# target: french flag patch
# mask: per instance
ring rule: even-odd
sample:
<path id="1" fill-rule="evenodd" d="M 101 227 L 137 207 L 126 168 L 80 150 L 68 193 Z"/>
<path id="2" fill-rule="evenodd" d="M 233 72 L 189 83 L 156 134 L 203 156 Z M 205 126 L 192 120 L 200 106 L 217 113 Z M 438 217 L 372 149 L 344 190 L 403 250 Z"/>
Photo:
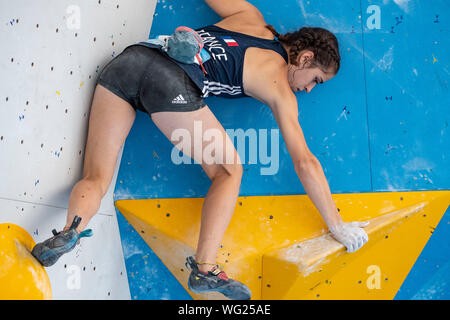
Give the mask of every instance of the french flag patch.
<path id="1" fill-rule="evenodd" d="M 229 36 L 225 36 L 227 37 L 222 37 L 222 38 L 228 46 L 239 46 L 239 45 L 234 39 Z"/>

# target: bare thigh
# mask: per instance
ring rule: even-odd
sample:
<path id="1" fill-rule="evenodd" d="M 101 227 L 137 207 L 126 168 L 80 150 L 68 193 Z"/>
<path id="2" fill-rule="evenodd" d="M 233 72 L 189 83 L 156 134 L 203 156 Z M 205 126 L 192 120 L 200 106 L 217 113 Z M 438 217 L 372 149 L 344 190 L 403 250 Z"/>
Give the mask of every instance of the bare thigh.
<path id="1" fill-rule="evenodd" d="M 88 135 L 85 151 L 83 174 L 84 178 L 96 179 L 100 181 L 102 186 L 102 190 L 106 192 L 112 178 L 117 160 L 118 154 L 132 126 L 136 116 L 136 112 L 130 104 L 107 89 L 100 85 L 97 85 L 95 91 L 90 113 Z"/>
<path id="2" fill-rule="evenodd" d="M 219 171 L 225 170 L 229 175 L 242 170 L 242 165 L 238 154 L 231 140 L 220 123 L 211 111 L 208 106 L 206 106 L 198 110 L 186 112 L 160 112 L 152 113 L 151 117 L 154 123 L 169 140 L 177 146 L 182 144 L 180 136 L 184 136 L 184 133 L 188 133 L 190 137 L 190 148 L 182 150 L 184 154 L 196 160 L 203 168 L 211 180 Z M 219 148 L 212 148 L 217 145 Z"/>

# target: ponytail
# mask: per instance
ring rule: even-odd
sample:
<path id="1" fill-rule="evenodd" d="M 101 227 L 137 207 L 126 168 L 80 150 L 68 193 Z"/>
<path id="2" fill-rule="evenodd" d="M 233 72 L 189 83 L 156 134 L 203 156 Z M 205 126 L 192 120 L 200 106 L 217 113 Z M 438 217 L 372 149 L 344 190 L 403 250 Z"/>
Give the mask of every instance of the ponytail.
<path id="1" fill-rule="evenodd" d="M 273 26 L 271 25 L 265 25 L 265 27 L 271 31 L 276 38 L 279 38 L 280 36 L 279 32 L 278 34 L 277 32 Z"/>

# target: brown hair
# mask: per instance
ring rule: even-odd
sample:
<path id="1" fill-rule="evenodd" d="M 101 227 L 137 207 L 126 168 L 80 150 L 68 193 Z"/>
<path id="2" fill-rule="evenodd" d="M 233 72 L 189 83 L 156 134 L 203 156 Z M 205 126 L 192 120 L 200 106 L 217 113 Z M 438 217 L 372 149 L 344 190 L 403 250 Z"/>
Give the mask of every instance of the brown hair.
<path id="1" fill-rule="evenodd" d="M 333 70 L 336 75 L 340 67 L 340 58 L 338 42 L 334 34 L 325 29 L 317 27 L 303 27 L 297 31 L 291 33 L 281 34 L 277 33 L 272 25 L 266 25 L 267 28 L 277 37 L 279 41 L 291 47 L 289 54 L 289 59 L 293 65 L 297 65 L 297 58 L 300 52 L 305 49 L 310 50 L 314 53 L 314 58 L 309 68 L 315 67 L 319 67 L 323 72 L 327 73 L 330 69 Z"/>

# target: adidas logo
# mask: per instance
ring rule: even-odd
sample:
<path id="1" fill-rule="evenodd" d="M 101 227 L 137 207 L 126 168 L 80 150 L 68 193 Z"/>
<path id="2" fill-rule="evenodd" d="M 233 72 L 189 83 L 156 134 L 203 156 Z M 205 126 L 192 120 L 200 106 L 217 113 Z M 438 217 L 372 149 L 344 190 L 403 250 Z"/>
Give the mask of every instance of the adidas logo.
<path id="1" fill-rule="evenodd" d="M 179 95 L 174 99 L 172 100 L 172 104 L 187 104 L 187 102 L 183 97 L 181 94 Z"/>

